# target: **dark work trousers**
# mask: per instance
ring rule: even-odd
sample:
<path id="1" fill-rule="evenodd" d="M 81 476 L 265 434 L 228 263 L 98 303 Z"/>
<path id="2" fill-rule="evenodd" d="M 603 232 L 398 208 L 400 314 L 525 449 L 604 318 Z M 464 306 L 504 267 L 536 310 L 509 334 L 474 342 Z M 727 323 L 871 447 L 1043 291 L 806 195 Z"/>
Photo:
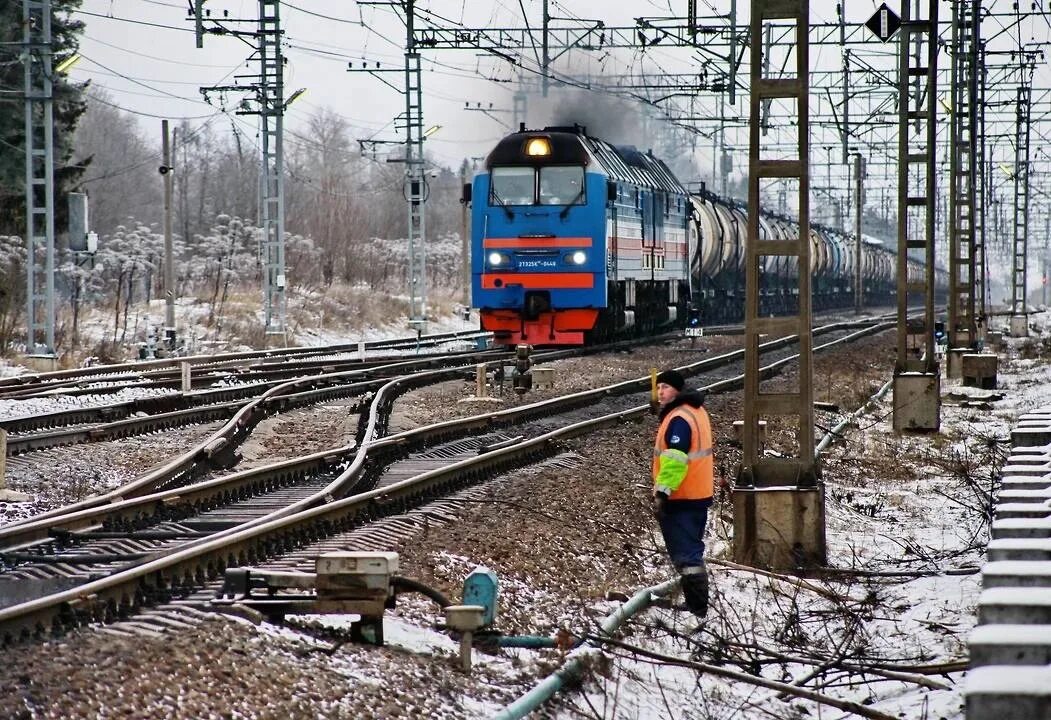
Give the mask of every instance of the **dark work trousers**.
<path id="1" fill-rule="evenodd" d="M 667 500 L 664 505 L 664 513 L 658 518 L 661 531 L 671 560 L 676 569 L 680 571 L 686 567 L 703 565 L 704 545 L 703 537 L 705 532 L 708 509 L 712 501 L 708 500 Z"/>

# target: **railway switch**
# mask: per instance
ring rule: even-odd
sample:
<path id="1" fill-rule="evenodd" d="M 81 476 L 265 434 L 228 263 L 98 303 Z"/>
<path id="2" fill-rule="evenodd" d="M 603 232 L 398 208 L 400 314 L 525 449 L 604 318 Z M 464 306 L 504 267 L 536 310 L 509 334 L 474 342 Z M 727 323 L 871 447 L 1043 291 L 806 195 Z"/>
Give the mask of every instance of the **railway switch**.
<path id="1" fill-rule="evenodd" d="M 392 606 L 394 599 L 393 580 L 398 569 L 398 554 L 389 552 L 336 552 L 320 555 L 316 560 L 314 573 L 276 571 L 251 568 L 231 568 L 226 571 L 223 586 L 213 604 L 218 605 L 241 605 L 257 610 L 272 621 L 280 621 L 285 615 L 304 614 L 347 614 L 361 617 L 351 625 L 351 639 L 378 645 L 383 645 L 383 616 L 385 607 Z"/>

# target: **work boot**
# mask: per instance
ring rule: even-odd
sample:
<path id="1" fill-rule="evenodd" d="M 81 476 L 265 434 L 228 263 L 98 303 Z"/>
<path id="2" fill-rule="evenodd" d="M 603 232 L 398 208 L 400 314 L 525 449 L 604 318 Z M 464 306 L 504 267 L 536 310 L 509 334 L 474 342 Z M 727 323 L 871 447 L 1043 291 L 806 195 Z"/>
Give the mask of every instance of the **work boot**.
<path id="1" fill-rule="evenodd" d="M 681 579 L 681 584 L 687 608 L 696 616 L 703 619 L 707 614 L 709 599 L 709 585 L 706 570 L 703 566 L 700 567 L 689 567 L 684 569 Z"/>

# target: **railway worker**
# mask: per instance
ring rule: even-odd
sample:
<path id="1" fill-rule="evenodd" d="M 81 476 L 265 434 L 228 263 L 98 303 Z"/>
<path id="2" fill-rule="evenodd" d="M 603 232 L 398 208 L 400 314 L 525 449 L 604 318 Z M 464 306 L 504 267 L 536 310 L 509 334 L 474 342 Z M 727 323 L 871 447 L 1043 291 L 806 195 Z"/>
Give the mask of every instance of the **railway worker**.
<path id="1" fill-rule="evenodd" d="M 685 388 L 685 378 L 676 370 L 665 370 L 656 376 L 660 423 L 654 448 L 652 465 L 654 509 L 671 561 L 681 576 L 681 584 L 687 608 L 701 619 L 707 613 L 709 589 L 704 559 L 704 535 L 709 507 L 712 502 L 714 483 L 714 466 L 710 420 L 703 406 L 704 396 L 701 392 Z"/>

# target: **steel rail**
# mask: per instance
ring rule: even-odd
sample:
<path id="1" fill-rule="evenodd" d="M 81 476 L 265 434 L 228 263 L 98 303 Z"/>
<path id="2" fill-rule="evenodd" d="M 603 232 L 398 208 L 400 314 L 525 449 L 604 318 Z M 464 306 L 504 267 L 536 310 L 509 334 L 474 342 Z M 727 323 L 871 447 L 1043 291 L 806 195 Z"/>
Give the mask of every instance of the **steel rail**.
<path id="1" fill-rule="evenodd" d="M 0 391 L 6 388 L 45 384 L 53 380 L 62 380 L 91 378 L 94 382 L 103 381 L 108 377 L 117 377 L 141 370 L 146 371 L 178 367 L 186 361 L 194 367 L 207 367 L 225 363 L 234 363 L 247 360 L 332 354 L 357 351 L 362 343 L 343 343 L 319 347 L 302 347 L 249 351 L 208 355 L 199 355 L 80 368 L 28 374 L 0 379 Z M 490 337 L 490 333 L 474 331 L 440 333 L 422 336 L 364 342 L 365 350 L 413 348 L 417 346 L 436 345 L 454 341 Z"/>
<path id="2" fill-rule="evenodd" d="M 187 481 L 206 468 L 228 466 L 233 451 L 263 419 L 269 415 L 299 404 L 309 404 L 318 400 L 372 392 L 389 381 L 385 378 L 381 379 L 353 381 L 361 371 L 353 370 L 287 381 L 266 390 L 261 396 L 242 405 L 220 429 L 187 451 L 169 460 L 159 467 L 117 488 L 78 502 L 0 527 L 0 543 L 6 531 L 25 522 L 59 516 L 71 512 L 153 492 L 173 484 Z M 415 360 L 384 366 L 390 372 L 439 364 L 443 361 L 440 355 L 433 358 Z M 464 372 L 464 365 L 412 377 L 443 379 Z"/>
<path id="3" fill-rule="evenodd" d="M 266 390 L 289 382 L 288 378 L 266 380 L 187 393 L 173 393 L 115 403 L 14 418 L 0 421 L 0 426 L 10 434 L 7 455 L 14 455 L 31 450 L 111 437 L 105 426 L 96 428 L 90 435 L 76 431 L 47 433 L 19 439 L 16 434 L 42 428 L 48 429 L 90 423 L 111 423 L 120 437 L 134 433 L 120 431 L 120 419 L 129 417 L 137 413 L 170 413 L 180 409 L 190 411 L 182 417 L 193 420 L 193 408 L 257 396 Z M 357 363 L 347 363 L 353 366 L 350 370 L 341 369 L 341 363 L 326 363 L 320 375 L 299 375 L 295 372 L 285 373 L 296 375 L 298 379 L 328 376 L 340 373 L 356 373 L 363 376 L 371 374 L 389 374 L 391 370 L 419 364 L 432 365 L 435 358 L 446 362 L 461 362 L 468 359 L 471 363 L 503 356 L 500 351 L 481 351 L 471 353 L 439 355 L 363 368 Z M 159 423 L 155 428 L 146 422 L 139 425 L 144 432 L 166 426 Z M 52 442 L 45 442 L 43 438 L 51 438 Z"/>

